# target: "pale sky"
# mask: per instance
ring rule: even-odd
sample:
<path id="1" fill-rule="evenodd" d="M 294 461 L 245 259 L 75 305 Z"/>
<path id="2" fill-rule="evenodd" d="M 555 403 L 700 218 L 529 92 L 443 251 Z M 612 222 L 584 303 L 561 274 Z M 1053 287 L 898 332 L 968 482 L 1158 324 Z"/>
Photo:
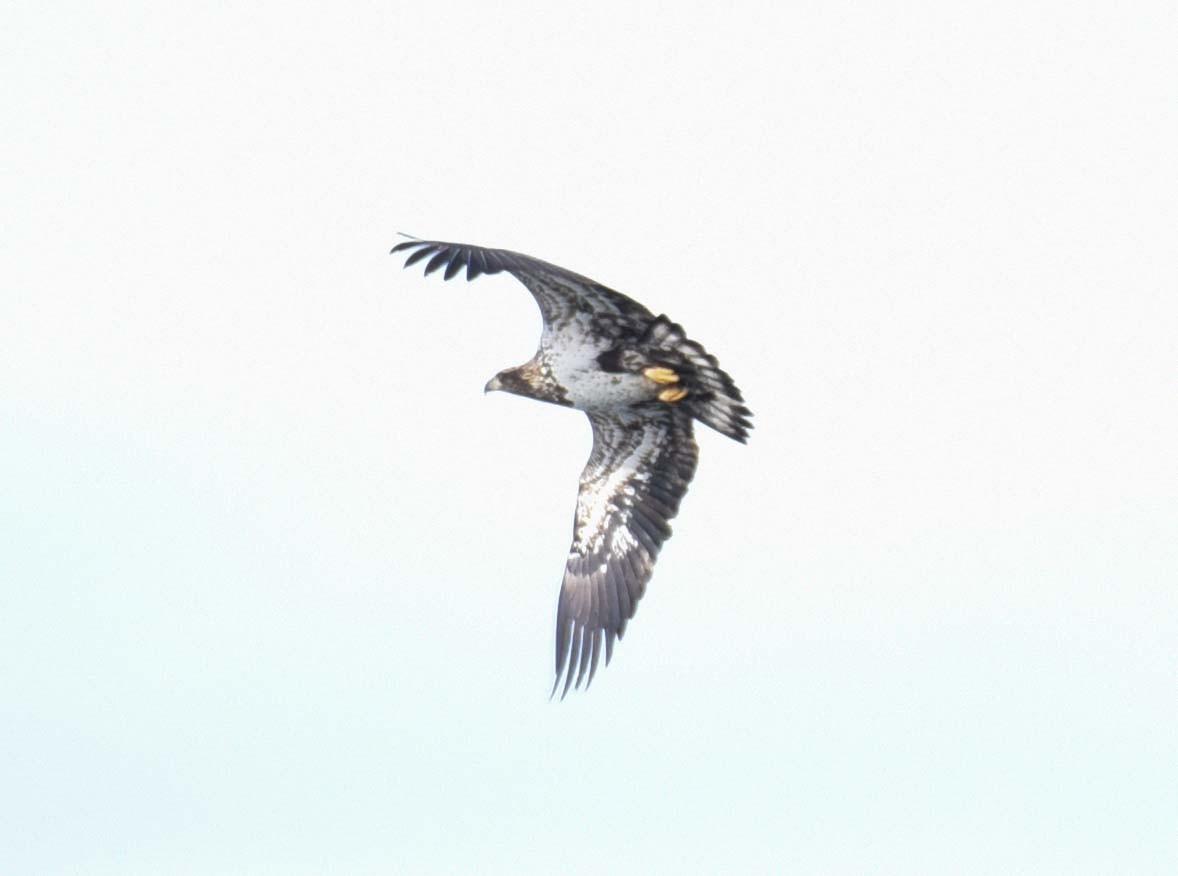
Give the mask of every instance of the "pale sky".
<path id="1" fill-rule="evenodd" d="M 4 107 L 0 276 L 0 872 L 28 874 L 1172 873 L 1178 871 L 1178 94 L 1174 3 L 454 4 L 284 4 L 213 10 L 154 4 L 6 4 L 0 36 Z M 590 691 L 549 703 L 555 606 L 590 429 L 581 413 L 481 390 L 489 376 L 532 355 L 541 323 L 531 296 L 508 276 L 445 284 L 387 255 L 399 232 L 519 250 L 588 275 L 668 314 L 713 351 L 744 391 L 757 425 L 747 448 L 699 427 L 700 467 L 634 622 Z"/>

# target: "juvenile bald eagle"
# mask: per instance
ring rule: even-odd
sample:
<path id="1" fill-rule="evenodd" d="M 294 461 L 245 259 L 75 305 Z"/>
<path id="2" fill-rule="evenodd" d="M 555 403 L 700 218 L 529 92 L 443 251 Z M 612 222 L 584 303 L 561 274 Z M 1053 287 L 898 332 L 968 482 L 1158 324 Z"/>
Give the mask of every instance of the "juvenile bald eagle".
<path id="1" fill-rule="evenodd" d="M 412 239 L 394 246 L 392 252 L 408 251 L 407 267 L 427 258 L 426 275 L 444 267 L 447 281 L 465 267 L 467 280 L 507 270 L 533 294 L 542 314 L 543 328 L 538 350 L 528 363 L 501 371 L 486 384 L 486 391 L 500 390 L 585 411 L 593 429 L 593 450 L 581 475 L 572 543 L 558 600 L 554 694 L 564 677 L 562 699 L 572 685 L 591 684 L 604 646 L 606 664 L 642 596 L 663 542 L 671 535 L 670 524 L 696 468 L 698 452 L 692 433 L 695 419 L 739 442 L 746 442 L 751 424 L 739 390 L 713 357 L 665 315 L 654 316 L 641 304 L 584 276 L 519 253 L 460 244 Z"/>

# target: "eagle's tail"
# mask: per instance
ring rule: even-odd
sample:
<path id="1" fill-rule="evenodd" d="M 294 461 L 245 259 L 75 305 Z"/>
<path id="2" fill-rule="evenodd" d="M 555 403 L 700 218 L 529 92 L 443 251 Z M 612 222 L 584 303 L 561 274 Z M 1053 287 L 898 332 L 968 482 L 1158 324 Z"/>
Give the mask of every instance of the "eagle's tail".
<path id="1" fill-rule="evenodd" d="M 743 397 L 730 376 L 719 367 L 717 359 L 696 342 L 688 339 L 682 327 L 661 314 L 651 324 L 641 342 L 655 348 L 651 351 L 655 358 L 666 352 L 667 364 L 679 375 L 680 385 L 689 392 L 678 405 L 688 408 L 695 418 L 732 439 L 745 443 L 752 426 L 750 421 L 751 413 L 743 404 Z"/>

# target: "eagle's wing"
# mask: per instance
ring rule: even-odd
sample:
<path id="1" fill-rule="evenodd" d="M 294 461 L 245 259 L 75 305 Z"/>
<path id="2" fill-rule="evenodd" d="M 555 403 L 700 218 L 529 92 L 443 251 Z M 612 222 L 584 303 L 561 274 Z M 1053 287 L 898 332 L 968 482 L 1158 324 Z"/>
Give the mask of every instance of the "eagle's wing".
<path id="1" fill-rule="evenodd" d="M 485 248 L 471 245 L 412 239 L 392 247 L 391 252 L 411 251 L 405 263 L 407 267 L 430 256 L 425 269 L 426 275 L 445 266 L 444 279 L 448 280 L 465 267 L 467 280 L 471 280 L 483 273 L 491 274 L 507 271 L 518 279 L 532 294 L 540 307 L 546 334 L 561 333 L 570 326 L 579 331 L 578 314 L 591 313 L 600 333 L 609 336 L 609 326 L 644 325 L 654 317 L 646 308 L 624 295 L 576 273 L 529 256 L 507 250 Z"/>
<path id="2" fill-rule="evenodd" d="M 553 693 L 566 674 L 562 698 L 576 678 L 578 688 L 588 672 L 587 686 L 592 681 L 603 646 L 608 664 L 616 637 L 620 639 L 649 580 L 660 546 L 671 534 L 670 523 L 696 469 L 697 453 L 690 414 L 668 405 L 649 406 L 588 413 L 595 437 L 591 454 L 581 476 L 573 540 L 560 593 L 556 635 L 556 677 Z"/>

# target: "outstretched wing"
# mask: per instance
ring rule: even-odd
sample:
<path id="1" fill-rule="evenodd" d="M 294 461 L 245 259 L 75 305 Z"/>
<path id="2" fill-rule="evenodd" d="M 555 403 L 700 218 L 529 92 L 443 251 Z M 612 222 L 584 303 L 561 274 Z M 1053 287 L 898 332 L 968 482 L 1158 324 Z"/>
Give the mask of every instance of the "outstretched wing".
<path id="1" fill-rule="evenodd" d="M 532 294 L 540 307 L 546 333 L 560 333 L 572 326 L 579 331 L 578 314 L 590 314 L 601 334 L 610 335 L 610 326 L 643 328 L 654 317 L 646 308 L 624 295 L 576 273 L 529 256 L 507 250 L 486 248 L 463 244 L 411 239 L 393 247 L 391 253 L 405 251 L 410 253 L 405 263 L 406 268 L 430 256 L 425 268 L 426 275 L 445 266 L 444 279 L 449 280 L 465 266 L 467 279 L 471 280 L 483 273 L 491 274 L 507 271 L 519 280 Z"/>
<path id="2" fill-rule="evenodd" d="M 587 686 L 592 681 L 603 647 L 608 665 L 615 639 L 621 637 L 645 589 L 662 543 L 672 534 L 669 526 L 696 468 L 697 454 L 690 414 L 668 405 L 649 406 L 588 413 L 594 436 L 593 450 L 580 479 L 574 534 L 559 599 L 556 636 L 556 677 L 553 694 L 565 675 L 562 698 L 574 681 L 578 688 L 588 672 Z"/>

